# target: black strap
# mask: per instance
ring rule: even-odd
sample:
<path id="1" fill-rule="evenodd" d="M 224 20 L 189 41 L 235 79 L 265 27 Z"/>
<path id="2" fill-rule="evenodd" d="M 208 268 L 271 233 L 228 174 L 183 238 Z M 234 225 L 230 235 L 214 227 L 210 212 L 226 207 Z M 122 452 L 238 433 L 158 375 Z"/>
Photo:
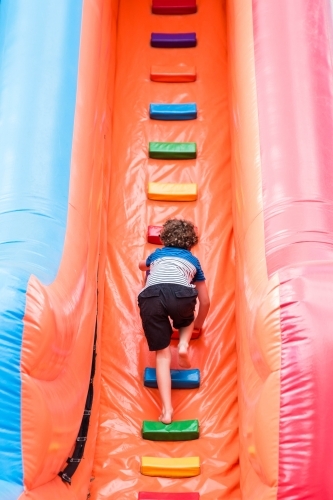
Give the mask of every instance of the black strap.
<path id="1" fill-rule="evenodd" d="M 71 479 L 79 465 L 83 456 L 86 443 L 93 400 L 93 396 L 94 392 L 93 387 L 93 382 L 96 366 L 96 353 L 97 331 L 97 319 L 96 321 L 95 330 L 93 351 L 91 371 L 89 386 L 83 415 L 74 450 L 72 456 L 67 459 L 67 465 L 63 471 L 58 474 L 64 482 L 71 484 Z"/>

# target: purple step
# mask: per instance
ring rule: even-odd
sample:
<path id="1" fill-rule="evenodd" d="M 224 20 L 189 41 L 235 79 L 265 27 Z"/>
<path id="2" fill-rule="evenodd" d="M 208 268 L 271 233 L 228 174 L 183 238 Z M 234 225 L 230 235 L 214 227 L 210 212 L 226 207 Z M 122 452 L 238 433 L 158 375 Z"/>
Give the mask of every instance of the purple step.
<path id="1" fill-rule="evenodd" d="M 194 47 L 197 45 L 196 32 L 191 32 L 187 33 L 151 33 L 151 46 L 159 48 L 183 48 Z"/>

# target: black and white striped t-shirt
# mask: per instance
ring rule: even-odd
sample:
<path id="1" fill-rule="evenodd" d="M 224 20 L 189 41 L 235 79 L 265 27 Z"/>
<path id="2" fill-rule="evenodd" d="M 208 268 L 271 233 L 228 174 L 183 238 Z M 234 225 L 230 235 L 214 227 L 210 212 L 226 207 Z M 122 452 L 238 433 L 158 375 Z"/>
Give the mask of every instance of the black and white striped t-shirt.
<path id="1" fill-rule="evenodd" d="M 148 275 L 145 288 L 156 284 L 165 283 L 173 283 L 189 287 L 193 287 L 192 282 L 199 281 L 204 281 L 205 277 L 198 259 L 189 251 L 184 249 L 172 247 L 165 247 L 156 250 L 146 259 L 146 265 L 150 267 L 150 271 Z"/>

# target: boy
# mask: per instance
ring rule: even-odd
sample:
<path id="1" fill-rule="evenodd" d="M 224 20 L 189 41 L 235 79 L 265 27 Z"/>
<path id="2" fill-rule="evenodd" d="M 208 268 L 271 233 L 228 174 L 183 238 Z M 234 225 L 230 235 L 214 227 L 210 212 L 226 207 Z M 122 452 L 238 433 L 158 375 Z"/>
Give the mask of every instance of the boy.
<path id="1" fill-rule="evenodd" d="M 156 372 L 157 382 L 162 402 L 162 412 L 159 420 L 166 424 L 171 423 L 173 414 L 171 399 L 171 382 L 170 367 L 171 359 L 170 344 L 172 329 L 169 318 L 172 318 L 174 328 L 179 329 L 179 339 L 178 349 L 179 365 L 184 368 L 189 368 L 188 346 L 194 328 L 201 329 L 210 307 L 210 302 L 203 272 L 198 259 L 189 250 L 199 241 L 193 223 L 186 220 L 172 219 L 166 221 L 160 235 L 164 247 L 156 250 L 144 261 L 140 261 L 139 268 L 143 271 L 150 270 L 145 287 L 138 296 L 138 300 L 143 327 L 150 351 L 156 351 Z M 194 313 L 197 296 L 199 300 L 199 312 L 194 320 Z"/>

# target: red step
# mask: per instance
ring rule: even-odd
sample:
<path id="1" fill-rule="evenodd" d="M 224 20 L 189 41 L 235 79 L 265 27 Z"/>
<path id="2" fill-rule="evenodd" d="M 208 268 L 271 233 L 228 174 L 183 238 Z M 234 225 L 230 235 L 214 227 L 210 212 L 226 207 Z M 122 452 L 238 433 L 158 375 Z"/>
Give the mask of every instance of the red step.
<path id="1" fill-rule="evenodd" d="M 152 5 L 152 11 L 154 14 L 169 15 L 173 15 L 192 14 L 197 12 L 196 0 L 153 0 Z"/>
<path id="2" fill-rule="evenodd" d="M 154 226 L 150 225 L 148 226 L 147 239 L 148 243 L 151 243 L 157 245 L 163 245 L 162 241 L 160 239 L 160 233 L 162 229 L 162 226 Z"/>
<path id="3" fill-rule="evenodd" d="M 198 339 L 201 335 L 202 330 L 200 329 L 193 329 L 192 336 L 191 335 L 191 340 L 193 340 Z M 171 338 L 172 340 L 179 339 L 179 331 L 174 329 L 173 330 Z"/>
<path id="4" fill-rule="evenodd" d="M 138 500 L 199 500 L 200 496 L 199 493 L 194 492 L 192 493 L 163 493 L 157 492 L 159 493 L 151 492 L 140 492 L 138 496 Z"/>
<path id="5" fill-rule="evenodd" d="M 151 243 L 157 245 L 163 245 L 162 241 L 160 239 L 160 233 L 162 229 L 162 226 L 155 226 L 149 225 L 148 228 L 147 235 L 147 239 L 148 243 Z M 198 229 L 195 225 L 195 230 L 198 235 Z"/>

